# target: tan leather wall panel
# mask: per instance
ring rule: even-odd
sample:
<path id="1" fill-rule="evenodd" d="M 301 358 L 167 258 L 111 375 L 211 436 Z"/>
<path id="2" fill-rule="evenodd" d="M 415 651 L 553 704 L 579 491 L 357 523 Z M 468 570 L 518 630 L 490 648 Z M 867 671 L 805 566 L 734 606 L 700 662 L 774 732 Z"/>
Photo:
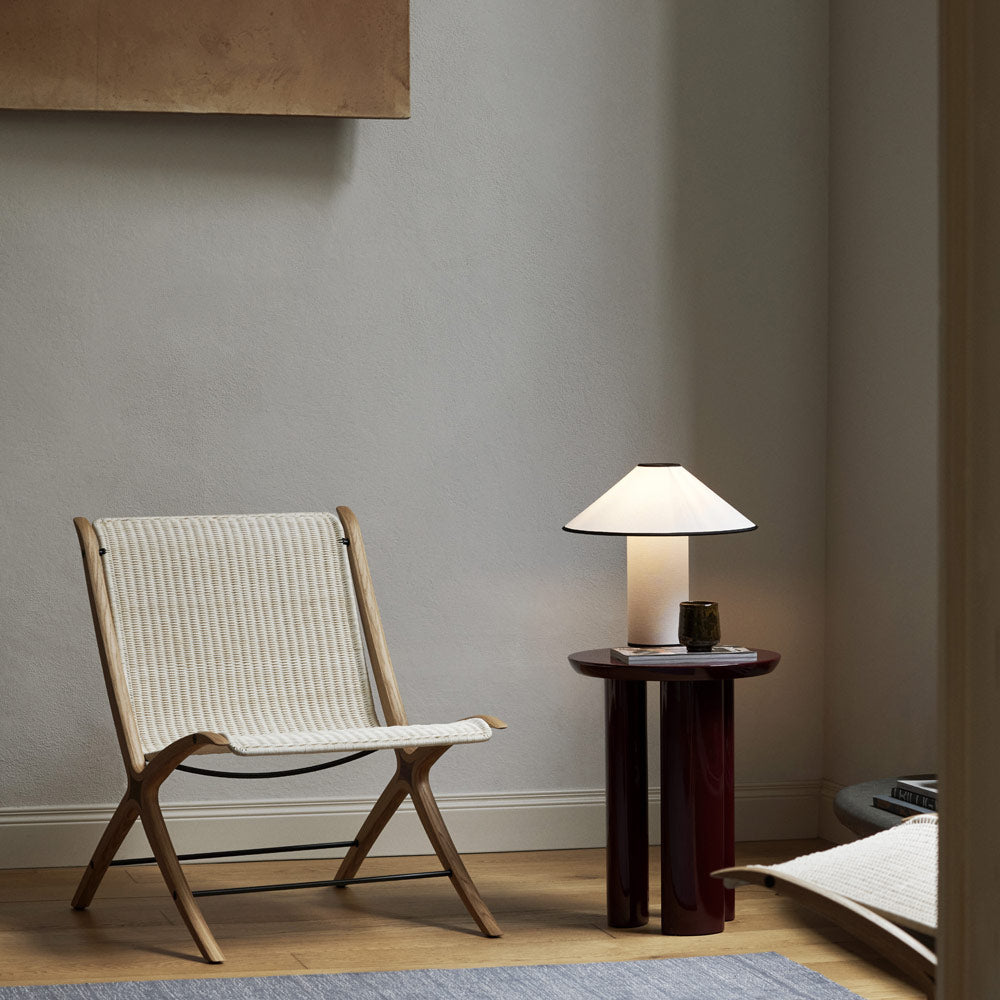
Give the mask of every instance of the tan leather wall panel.
<path id="1" fill-rule="evenodd" d="M 5 0 L 0 25 L 0 107 L 17 109 L 97 110 L 396 118 L 409 117 L 409 0 L 173 0 L 169 4 L 140 0 Z"/>

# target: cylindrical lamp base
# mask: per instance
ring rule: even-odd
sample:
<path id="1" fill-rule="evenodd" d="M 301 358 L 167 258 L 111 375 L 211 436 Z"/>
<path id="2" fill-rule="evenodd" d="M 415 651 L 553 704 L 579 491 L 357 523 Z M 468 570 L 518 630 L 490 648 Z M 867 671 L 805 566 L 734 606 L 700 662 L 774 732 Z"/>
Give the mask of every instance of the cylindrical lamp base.
<path id="1" fill-rule="evenodd" d="M 688 574 L 688 536 L 627 536 L 627 578 L 628 644 L 638 646 L 678 645 L 679 602 L 688 600 L 689 581 Z"/>

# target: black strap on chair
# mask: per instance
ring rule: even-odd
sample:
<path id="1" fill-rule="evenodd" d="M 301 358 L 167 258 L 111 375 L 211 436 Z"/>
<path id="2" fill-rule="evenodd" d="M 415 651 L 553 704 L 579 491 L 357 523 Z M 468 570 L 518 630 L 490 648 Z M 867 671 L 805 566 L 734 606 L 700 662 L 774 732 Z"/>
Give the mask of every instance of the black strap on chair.
<path id="1" fill-rule="evenodd" d="M 207 776 L 238 779 L 253 779 L 285 777 L 315 772 L 346 764 L 376 752 L 376 748 L 362 751 L 340 758 L 318 764 L 295 769 L 265 772 L 243 772 L 221 771 L 195 767 L 188 765 L 177 765 L 175 770 Z"/>
<path id="2" fill-rule="evenodd" d="M 195 897 L 319 887 L 344 887 L 348 885 L 375 882 L 409 880 L 451 876 L 451 869 L 437 871 L 374 876 L 335 880 L 328 880 L 200 890 L 192 892 Z M 315 765 L 294 769 L 264 772 L 243 772 L 221 771 L 178 764 L 177 770 L 205 776 L 238 779 L 259 779 L 278 778 L 316 772 L 349 763 L 374 753 L 377 749 L 369 749 Z M 176 855 L 179 861 L 218 859 L 357 846 L 357 839 L 351 841 L 277 846 L 236 850 L 181 854 Z M 109 866 L 130 866 L 156 863 L 154 857 L 112 860 Z"/>

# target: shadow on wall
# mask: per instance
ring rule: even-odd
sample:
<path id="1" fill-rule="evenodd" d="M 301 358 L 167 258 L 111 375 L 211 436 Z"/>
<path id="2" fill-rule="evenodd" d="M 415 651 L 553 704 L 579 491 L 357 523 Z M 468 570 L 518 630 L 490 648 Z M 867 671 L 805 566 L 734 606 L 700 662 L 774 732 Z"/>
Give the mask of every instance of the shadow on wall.
<path id="1" fill-rule="evenodd" d="M 720 602 L 724 641 L 780 650 L 784 661 L 775 674 L 741 690 L 742 743 L 738 751 L 742 772 L 794 781 L 820 773 L 822 664 L 816 646 L 823 629 L 825 431 L 828 20 L 818 4 L 672 4 L 666 25 L 668 141 L 663 151 L 668 189 L 664 222 L 672 330 L 690 387 L 689 452 L 676 458 L 761 528 L 753 533 L 693 539 L 691 547 L 691 598 Z"/>
<path id="2" fill-rule="evenodd" d="M 29 153 L 28 140 L 32 164 L 42 163 L 47 155 L 58 164 L 75 163 L 130 174 L 136 171 L 156 174 L 167 171 L 180 176 L 261 179 L 274 178 L 285 184 L 298 184 L 329 195 L 350 179 L 353 171 L 358 128 L 355 119 L 306 117 L 175 114 L 118 112 L 0 111 L 9 144 L 3 153 L 9 162 Z"/>

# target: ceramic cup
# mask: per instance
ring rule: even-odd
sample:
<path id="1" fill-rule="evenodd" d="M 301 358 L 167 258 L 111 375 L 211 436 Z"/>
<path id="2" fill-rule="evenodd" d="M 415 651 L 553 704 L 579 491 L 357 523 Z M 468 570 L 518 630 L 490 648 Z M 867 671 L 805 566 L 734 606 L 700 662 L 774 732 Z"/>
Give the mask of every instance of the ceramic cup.
<path id="1" fill-rule="evenodd" d="M 679 642 L 685 646 L 689 652 L 708 652 L 720 641 L 721 634 L 718 603 L 705 601 L 686 601 L 680 603 L 678 635 Z"/>

